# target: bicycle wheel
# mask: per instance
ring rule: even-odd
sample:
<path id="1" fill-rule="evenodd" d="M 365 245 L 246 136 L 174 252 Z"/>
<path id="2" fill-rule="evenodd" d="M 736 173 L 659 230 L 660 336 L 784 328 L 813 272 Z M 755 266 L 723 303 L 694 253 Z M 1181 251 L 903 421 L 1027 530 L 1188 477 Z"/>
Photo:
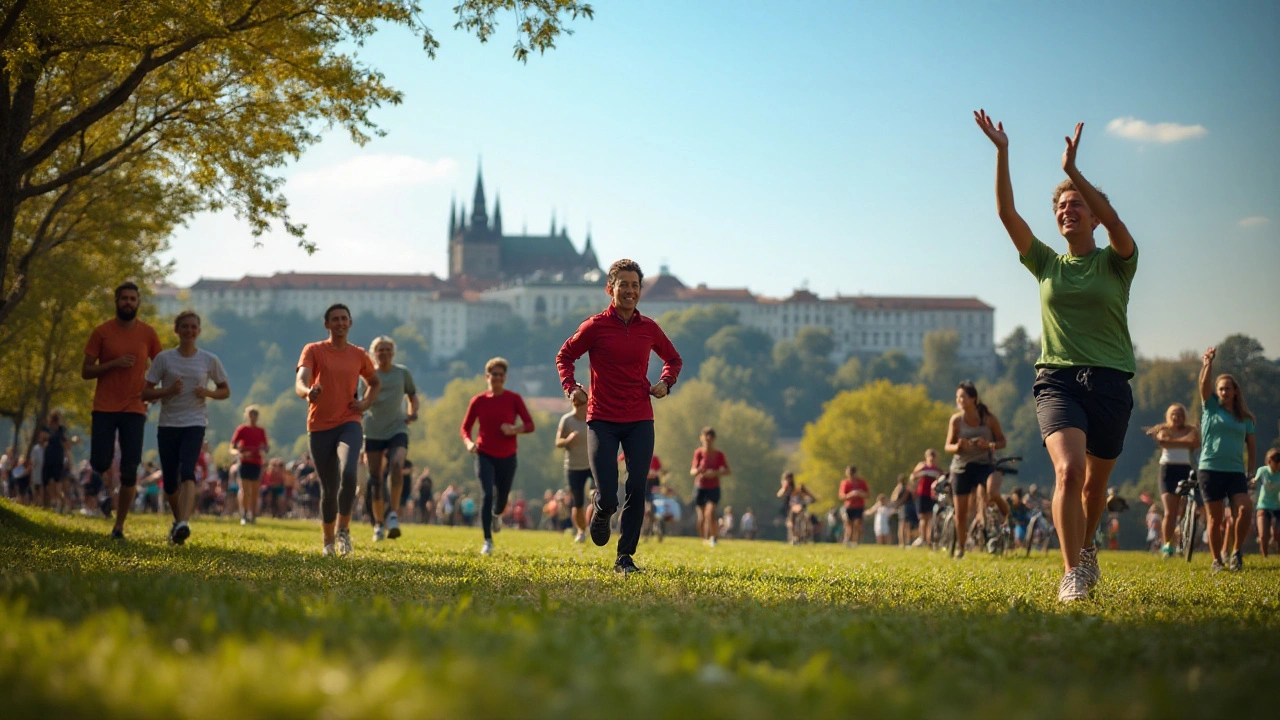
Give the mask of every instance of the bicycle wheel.
<path id="1" fill-rule="evenodd" d="M 948 514 L 943 523 L 942 538 L 942 545 L 948 552 L 951 557 L 955 556 L 959 539 L 955 519 L 952 514 Z"/>
<path id="2" fill-rule="evenodd" d="M 1181 553 L 1187 562 L 1191 562 L 1192 560 L 1198 535 L 1198 515 L 1194 502 L 1191 498 L 1187 498 L 1184 509 L 1182 518 L 1179 524 Z"/>
<path id="3" fill-rule="evenodd" d="M 1040 518 L 1036 517 L 1029 525 L 1026 532 L 1025 545 L 1025 556 L 1029 557 L 1033 548 L 1038 541 L 1038 535 L 1042 532 L 1040 524 Z"/>

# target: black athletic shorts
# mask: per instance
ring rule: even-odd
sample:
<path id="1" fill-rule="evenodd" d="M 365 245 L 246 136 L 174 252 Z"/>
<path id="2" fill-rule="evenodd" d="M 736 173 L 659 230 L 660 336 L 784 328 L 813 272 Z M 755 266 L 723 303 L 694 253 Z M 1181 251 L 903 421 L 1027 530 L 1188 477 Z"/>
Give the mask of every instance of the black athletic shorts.
<path id="1" fill-rule="evenodd" d="M 592 474 L 590 469 L 582 470 L 565 470 L 566 479 L 571 491 L 572 499 L 572 507 L 576 509 L 581 509 L 585 506 L 586 490 L 586 485 L 587 481 L 592 479 Z"/>
<path id="2" fill-rule="evenodd" d="M 915 499 L 916 503 L 917 513 L 920 515 L 929 514 L 933 513 L 936 502 L 933 497 L 929 497 L 917 496 Z"/>
<path id="3" fill-rule="evenodd" d="M 994 465 L 987 463 L 979 463 L 975 462 L 966 464 L 962 470 L 951 472 L 955 496 L 968 496 L 979 486 L 985 487 L 986 481 L 995 469 Z"/>
<path id="4" fill-rule="evenodd" d="M 407 433 L 399 433 L 389 439 L 381 439 L 365 438 L 364 443 L 366 453 L 375 452 L 384 452 L 397 447 L 408 449 L 409 441 Z"/>
<path id="5" fill-rule="evenodd" d="M 1259 508 L 1258 511 L 1259 512 L 1270 516 L 1273 522 L 1280 523 L 1280 509 L 1271 509 Z"/>
<path id="6" fill-rule="evenodd" d="M 93 470 L 102 473 L 110 470 L 114 462 L 115 446 L 118 438 L 121 453 L 118 483 L 124 487 L 136 487 L 138 465 L 141 463 L 144 438 L 146 415 L 139 413 L 92 411 L 91 418 L 90 463 Z"/>
<path id="7" fill-rule="evenodd" d="M 1117 459 L 1121 453 L 1133 405 L 1132 393 L 1129 383 L 1130 374 L 1116 369 L 1095 367 L 1039 368 L 1032 390 L 1035 400 L 1042 441 L 1054 433 L 1069 428 L 1078 428 L 1086 434 L 1086 453 L 1105 460 Z"/>
<path id="8" fill-rule="evenodd" d="M 1178 485 L 1182 481 L 1187 479 L 1190 475 L 1192 466 L 1188 464 L 1161 464 L 1159 467 L 1159 481 L 1162 494 L 1176 494 Z"/>
<path id="9" fill-rule="evenodd" d="M 1244 472 L 1228 472 L 1200 469 L 1198 475 L 1206 502 L 1213 502 L 1228 501 L 1234 496 L 1248 493 L 1248 480 Z"/>
<path id="10" fill-rule="evenodd" d="M 249 463 L 242 461 L 240 465 L 239 475 L 242 481 L 259 481 L 261 477 L 261 464 Z"/>
<path id="11" fill-rule="evenodd" d="M 854 521 L 862 519 L 866 508 L 855 508 L 847 507 L 844 509 L 847 521 Z"/>
<path id="12" fill-rule="evenodd" d="M 719 504 L 721 499 L 721 488 L 717 487 L 713 488 L 698 488 L 696 492 L 695 501 L 695 507 L 702 507 L 708 503 Z"/>
<path id="13" fill-rule="evenodd" d="M 195 481 L 196 468 L 203 444 L 205 432 L 205 426 L 170 427 L 162 426 L 157 429 L 157 447 L 162 472 L 164 492 L 169 495 L 177 494 L 181 481 Z"/>

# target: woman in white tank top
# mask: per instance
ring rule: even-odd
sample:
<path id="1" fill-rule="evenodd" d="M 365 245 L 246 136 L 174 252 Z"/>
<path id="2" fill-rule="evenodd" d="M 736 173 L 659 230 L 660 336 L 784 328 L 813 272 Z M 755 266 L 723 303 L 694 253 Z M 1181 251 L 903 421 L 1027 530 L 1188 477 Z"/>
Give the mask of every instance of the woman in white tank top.
<path id="1" fill-rule="evenodd" d="M 1173 403 L 1166 411 L 1165 422 L 1147 430 L 1147 434 L 1152 436 L 1161 449 L 1159 478 L 1164 509 L 1164 517 L 1161 530 L 1162 540 L 1161 556 L 1168 558 L 1174 555 L 1173 543 L 1178 521 L 1182 511 L 1181 504 L 1182 498 L 1176 494 L 1178 484 L 1189 477 L 1192 467 L 1192 452 L 1200 446 L 1200 434 L 1197 427 L 1186 424 L 1187 410 L 1181 403 Z"/>

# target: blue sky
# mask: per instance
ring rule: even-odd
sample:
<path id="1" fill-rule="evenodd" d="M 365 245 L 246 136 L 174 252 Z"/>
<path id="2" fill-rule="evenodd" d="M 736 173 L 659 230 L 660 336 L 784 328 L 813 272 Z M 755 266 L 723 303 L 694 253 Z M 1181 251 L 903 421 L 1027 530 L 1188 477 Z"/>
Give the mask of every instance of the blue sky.
<path id="1" fill-rule="evenodd" d="M 1037 291 L 994 214 L 994 149 L 973 123 L 971 111 L 981 106 L 1006 125 L 1017 206 L 1039 236 L 1064 251 L 1049 207 L 1065 137 L 1079 120 L 1086 123 L 1078 163 L 1085 175 L 1108 192 L 1143 253 L 1130 305 L 1131 332 L 1141 354 L 1169 356 L 1242 332 L 1256 336 L 1272 357 L 1280 355 L 1280 49 L 1280 2 L 971 3 L 741 2 L 596 2 L 596 20 L 578 23 L 557 49 L 522 66 L 510 57 L 515 32 L 509 17 L 486 46 L 453 30 L 447 3 L 429 2 L 425 18 L 441 35 L 440 57 L 430 62 L 410 34 L 393 30 L 376 37 L 359 54 L 405 93 L 405 103 L 372 114 L 389 135 L 358 148 L 336 132 L 285 172 L 295 220 L 303 221 L 322 250 L 309 258 L 278 232 L 255 249 L 247 227 L 229 215 L 202 215 L 173 237 L 174 282 L 277 272 L 433 272 L 445 276 L 449 199 L 469 201 L 480 156 L 488 191 L 500 191 L 506 230 L 546 232 L 553 213 L 581 248 L 589 224 L 602 262 L 632 256 L 653 272 L 664 262 L 682 279 L 783 297 L 802 284 L 821 295 L 866 293 L 974 295 L 995 306 L 998 336 L 1021 324 L 1039 335 Z"/>

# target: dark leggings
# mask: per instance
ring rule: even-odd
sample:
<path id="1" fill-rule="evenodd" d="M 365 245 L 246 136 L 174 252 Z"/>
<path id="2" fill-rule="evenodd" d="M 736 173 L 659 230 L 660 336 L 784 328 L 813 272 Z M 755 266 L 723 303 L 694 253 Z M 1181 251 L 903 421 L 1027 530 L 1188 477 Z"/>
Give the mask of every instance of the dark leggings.
<path id="1" fill-rule="evenodd" d="M 481 520 L 485 539 L 490 540 L 492 536 L 492 520 L 495 514 L 500 516 L 505 510 L 517 467 L 517 458 L 515 454 L 501 459 L 477 451 L 475 463 L 476 473 L 482 487 L 483 495 L 481 506 Z"/>
<path id="2" fill-rule="evenodd" d="M 357 474 L 360 452 L 363 441 L 362 425 L 357 422 L 348 422 L 331 429 L 309 433 L 309 445 L 315 468 L 320 480 L 320 508 L 323 523 L 333 523 L 339 514 L 349 517 L 352 513 L 358 482 Z"/>
<path id="3" fill-rule="evenodd" d="M 652 420 L 629 423 L 616 423 L 592 419 L 588 424 L 588 446 L 592 471 L 598 488 L 594 500 L 595 511 L 610 516 L 617 510 L 619 478 L 617 456 L 620 446 L 625 456 L 627 477 L 621 522 L 621 532 L 617 547 L 617 555 L 633 555 L 636 550 L 644 518 L 647 477 L 654 449 L 654 424 Z"/>

